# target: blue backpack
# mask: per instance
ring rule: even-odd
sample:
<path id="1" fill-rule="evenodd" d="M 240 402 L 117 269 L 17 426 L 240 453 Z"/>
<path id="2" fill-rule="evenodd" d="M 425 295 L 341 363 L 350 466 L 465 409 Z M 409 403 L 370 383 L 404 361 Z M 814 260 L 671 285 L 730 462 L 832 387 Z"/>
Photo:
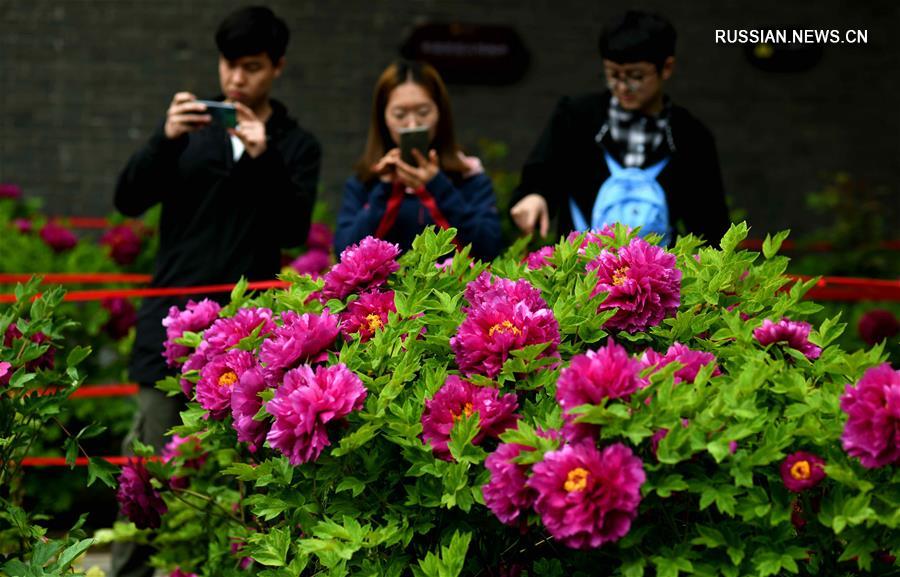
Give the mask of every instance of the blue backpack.
<path id="1" fill-rule="evenodd" d="M 656 179 L 668 162 L 668 157 L 645 169 L 633 167 L 624 168 L 611 157 L 608 152 L 604 151 L 604 157 L 611 175 L 600 187 L 592 210 L 590 227 L 573 198 L 568 198 L 574 227 L 576 231 L 598 230 L 608 224 L 620 223 L 633 227 L 641 227 L 640 235 L 644 236 L 650 233 L 656 233 L 663 237 L 663 246 L 668 245 L 671 239 L 671 232 L 669 222 L 669 212 L 664 191 Z"/>

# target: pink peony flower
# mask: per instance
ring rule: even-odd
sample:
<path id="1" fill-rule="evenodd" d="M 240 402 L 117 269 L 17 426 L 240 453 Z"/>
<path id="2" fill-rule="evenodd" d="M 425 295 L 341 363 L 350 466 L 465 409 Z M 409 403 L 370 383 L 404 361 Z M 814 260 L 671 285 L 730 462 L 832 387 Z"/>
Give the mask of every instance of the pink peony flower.
<path id="1" fill-rule="evenodd" d="M 208 299 L 204 299 L 198 303 L 190 300 L 183 311 L 175 306 L 170 308 L 168 316 L 161 321 L 166 330 L 167 337 L 164 347 L 164 355 L 170 367 L 177 367 L 181 365 L 179 359 L 189 354 L 190 348 L 174 343 L 175 339 L 181 338 L 185 331 L 198 332 L 205 330 L 215 321 L 221 308 L 219 304 Z"/>
<path id="2" fill-rule="evenodd" d="M 150 484 L 151 477 L 143 463 L 143 459 L 138 459 L 132 459 L 122 467 L 122 471 L 118 479 L 117 499 L 120 506 L 120 511 L 140 529 L 158 529 L 161 524 L 161 515 L 167 513 L 167 507 L 160 495 Z"/>
<path id="3" fill-rule="evenodd" d="M 61 253 L 72 249 L 78 242 L 77 238 L 72 231 L 60 225 L 53 222 L 47 222 L 39 232 L 41 238 L 55 253 Z"/>
<path id="4" fill-rule="evenodd" d="M 170 577 L 199 577 L 194 573 L 190 573 L 183 571 L 180 567 L 176 567 L 176 568 L 170 575 Z"/>
<path id="5" fill-rule="evenodd" d="M 199 469 L 205 461 L 205 456 L 201 455 L 203 450 L 199 437 L 192 435 L 186 437 L 182 437 L 178 435 L 173 435 L 172 439 L 165 445 L 161 453 L 161 458 L 164 463 L 169 463 L 174 459 L 178 457 L 187 457 L 184 463 L 185 468 Z"/>
<path id="6" fill-rule="evenodd" d="M 140 253 L 141 247 L 141 240 L 135 231 L 131 226 L 123 224 L 112 227 L 109 229 L 100 237 L 99 242 L 101 246 L 109 247 L 111 257 L 118 264 L 124 266 L 132 264 Z"/>
<path id="7" fill-rule="evenodd" d="M 468 416 L 477 413 L 480 430 L 473 440 L 473 444 L 478 445 L 486 438 L 499 436 L 505 430 L 514 426 L 518 417 L 515 413 L 518 403 L 515 394 L 501 395 L 497 389 L 477 386 L 461 379 L 455 375 L 451 375 L 431 399 L 426 400 L 425 407 L 421 419 L 423 441 L 431 445 L 434 455 L 439 458 L 450 461 L 452 457 L 448 447 L 451 430 L 462 414 Z"/>
<path id="8" fill-rule="evenodd" d="M 466 287 L 465 296 L 472 306 L 462 308 L 468 314 L 450 341 L 459 369 L 466 375 L 481 374 L 492 378 L 498 374 L 511 351 L 535 344 L 549 343 L 539 357 L 556 357 L 560 339 L 558 323 L 537 289 L 525 280 L 512 281 L 498 278 L 491 282 L 490 273 L 484 273 Z"/>
<path id="9" fill-rule="evenodd" d="M 322 296 L 327 299 L 336 298 L 342 300 L 351 294 L 373 289 L 385 284 L 389 276 L 400 268 L 396 260 L 400 252 L 399 246 L 382 240 L 367 236 L 358 243 L 350 246 L 341 253 L 340 262 L 325 275 L 325 284 Z"/>
<path id="10" fill-rule="evenodd" d="M 10 183 L 0 183 L 0 199 L 4 198 L 14 200 L 21 198 L 22 194 L 22 190 L 18 185 Z"/>
<path id="11" fill-rule="evenodd" d="M 263 372 L 258 366 L 243 373 L 232 389 L 231 408 L 233 419 L 232 426 L 237 433 L 238 441 L 247 443 L 250 451 L 254 453 L 262 446 L 266 438 L 267 422 L 254 420 L 255 416 L 262 406 L 261 392 L 267 388 L 271 388 L 269 383 L 265 380 Z"/>
<path id="12" fill-rule="evenodd" d="M 855 387 L 848 384 L 841 398 L 841 409 L 849 415 L 842 436 L 843 447 L 850 456 L 859 458 L 865 468 L 878 468 L 893 464 L 900 464 L 900 371 L 892 369 L 888 362 L 867 370 Z"/>
<path id="13" fill-rule="evenodd" d="M 0 384 L 7 384 L 4 380 L 7 376 L 11 367 L 11 363 L 3 361 L 5 362 L 0 362 Z"/>
<path id="14" fill-rule="evenodd" d="M 547 266 L 553 266 L 548 259 L 554 255 L 556 249 L 552 246 L 546 246 L 527 255 L 525 260 L 527 267 L 531 270 L 535 270 Z"/>
<path id="15" fill-rule="evenodd" d="M 332 231 L 326 224 L 315 222 L 311 223 L 306 243 L 307 248 L 311 251 L 316 250 L 322 251 L 326 253 L 330 252 L 333 240 L 333 235 Z"/>
<path id="16" fill-rule="evenodd" d="M 503 443 L 485 459 L 485 467 L 491 474 L 490 481 L 482 487 L 483 494 L 486 506 L 494 513 L 501 522 L 510 525 L 516 525 L 523 513 L 532 507 L 537 494 L 535 490 L 526 485 L 528 466 L 512 462 L 522 451 L 531 449 L 522 445 Z"/>
<path id="17" fill-rule="evenodd" d="M 55 362 L 55 350 L 51 344 L 46 352 L 36 359 L 26 362 L 25 367 L 26 371 L 30 372 L 34 372 L 40 369 L 53 369 Z M 3 339 L 3 345 L 8 348 L 14 348 L 14 342 L 23 338 L 23 334 L 18 330 L 15 321 L 7 326 Z M 51 339 L 45 333 L 39 332 L 31 336 L 30 341 L 37 344 L 50 343 Z M 0 375 L 0 384 L 7 385 L 11 376 L 11 372 L 7 369 L 6 375 Z M 15 348 L 15 355 L 20 350 L 17 345 Z"/>
<path id="18" fill-rule="evenodd" d="M 231 402 L 234 385 L 239 381 L 244 373 L 256 366 L 256 362 L 252 353 L 243 350 L 233 349 L 210 360 L 201 370 L 199 380 L 196 387 L 196 396 L 200 406 L 208 410 L 208 417 L 217 420 L 223 420 L 231 411 Z"/>
<path id="19" fill-rule="evenodd" d="M 818 485 L 826 476 L 824 469 L 825 461 L 816 455 L 801 450 L 788 456 L 781 464 L 780 471 L 783 482 L 788 490 L 798 493 Z"/>
<path id="20" fill-rule="evenodd" d="M 341 313 L 341 332 L 349 342 L 354 334 L 359 334 L 361 343 L 367 341 L 388 322 L 388 314 L 396 311 L 394 300 L 394 291 L 381 292 L 371 291 L 362 294 L 359 299 L 349 304 L 345 312 Z"/>
<path id="21" fill-rule="evenodd" d="M 624 348 L 610 339 L 605 347 L 572 357 L 569 367 L 562 370 L 558 381 L 556 397 L 560 405 L 566 413 L 577 406 L 588 404 L 600 405 L 605 399 L 625 398 L 639 389 L 647 386 L 648 382 L 640 377 L 641 363 L 630 356 Z"/>
<path id="22" fill-rule="evenodd" d="M 676 342 L 667 350 L 666 354 L 662 355 L 651 349 L 646 349 L 641 358 L 641 370 L 647 367 L 655 366 L 654 372 L 673 362 L 678 362 L 684 366 L 677 370 L 674 375 L 675 384 L 685 381 L 692 383 L 702 367 L 710 363 L 716 364 L 716 357 L 711 353 L 692 350 L 680 343 Z M 717 376 L 722 373 L 716 365 L 711 375 Z"/>
<path id="23" fill-rule="evenodd" d="M 785 318 L 776 323 L 766 318 L 762 325 L 753 331 L 753 335 L 763 347 L 773 343 L 786 343 L 788 347 L 798 350 L 810 360 L 818 358 L 821 353 L 821 348 L 810 343 L 808 339 L 811 328 L 811 324 L 800 321 L 793 321 Z"/>
<path id="24" fill-rule="evenodd" d="M 882 309 L 874 309 L 865 313 L 860 319 L 858 326 L 858 331 L 863 341 L 869 346 L 873 346 L 887 339 L 891 339 L 900 332 L 900 322 L 894 314 L 890 311 Z"/>
<path id="25" fill-rule="evenodd" d="M 258 358 L 264 364 L 267 376 L 272 382 L 280 382 L 283 372 L 305 362 L 315 363 L 327 361 L 327 348 L 332 345 L 339 332 L 338 316 L 330 314 L 327 310 L 320 315 L 309 313 L 299 314 L 292 311 L 286 311 L 281 313 L 282 325 L 274 329 L 271 337 L 262 342 Z"/>
<path id="26" fill-rule="evenodd" d="M 121 297 L 106 297 L 101 302 L 101 307 L 109 313 L 109 318 L 102 328 L 108 334 L 114 339 L 119 340 L 127 336 L 130 330 L 136 324 L 136 310 L 133 304 L 128 299 Z"/>
<path id="27" fill-rule="evenodd" d="M 33 230 L 33 226 L 31 221 L 25 218 L 18 218 L 13 220 L 13 224 L 16 229 L 22 234 L 30 234 Z"/>
<path id="28" fill-rule="evenodd" d="M 329 253 L 323 250 L 313 249 L 299 256 L 290 263 L 290 267 L 300 275 L 308 274 L 314 279 L 318 279 L 324 271 L 326 271 L 331 265 L 331 258 Z"/>
<path id="29" fill-rule="evenodd" d="M 222 354 L 236 345 L 243 339 L 248 337 L 259 328 L 258 335 L 265 336 L 272 333 L 276 328 L 272 311 L 264 307 L 249 307 L 240 309 L 231 317 L 216 319 L 204 333 L 202 342 L 197 350 L 209 360 Z"/>
<path id="30" fill-rule="evenodd" d="M 598 307 L 599 311 L 617 308 L 617 312 L 605 325 L 610 328 L 622 330 L 632 333 L 643 331 L 657 325 L 664 319 L 674 315 L 680 303 L 680 291 L 681 271 L 675 268 L 676 260 L 675 256 L 636 237 L 627 245 L 614 252 L 605 250 L 586 266 L 588 271 L 597 270 L 597 284 L 591 296 L 604 292 L 608 293 L 606 300 Z"/>
<path id="31" fill-rule="evenodd" d="M 468 283 L 464 292 L 464 296 L 469 303 L 470 307 L 463 307 L 463 312 L 468 312 L 486 304 L 491 305 L 499 300 L 515 303 L 523 303 L 533 312 L 549 308 L 541 295 L 540 291 L 525 279 L 511 280 L 500 277 L 493 277 L 489 272 L 485 271 L 475 280 Z"/>
<path id="32" fill-rule="evenodd" d="M 360 379 L 342 363 L 325 367 L 317 367 L 314 372 L 312 368 L 305 365 L 285 373 L 283 383 L 277 390 L 274 398 L 267 404 L 267 411 L 276 419 L 266 438 L 270 446 L 287 456 L 293 466 L 317 459 L 326 446 L 330 445 L 326 428 L 351 412 L 362 409 L 367 392 Z"/>
<path id="33" fill-rule="evenodd" d="M 546 453 L 543 461 L 533 466 L 533 473 L 526 485 L 537 492 L 534 508 L 553 537 L 569 547 L 578 549 L 595 548 L 607 542 L 615 541 L 627 534 L 634 519 L 641 500 L 640 489 L 645 480 L 645 474 L 641 462 L 627 446 L 618 443 L 608 446 L 600 453 L 592 443 L 582 443 L 574 445 L 565 445 L 559 450 Z"/>

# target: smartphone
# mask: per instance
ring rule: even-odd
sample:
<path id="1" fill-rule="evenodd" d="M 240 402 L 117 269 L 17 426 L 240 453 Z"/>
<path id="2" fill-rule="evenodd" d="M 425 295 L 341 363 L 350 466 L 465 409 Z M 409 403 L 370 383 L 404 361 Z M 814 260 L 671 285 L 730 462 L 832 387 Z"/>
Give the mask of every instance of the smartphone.
<path id="1" fill-rule="evenodd" d="M 236 106 L 218 101 L 198 100 L 196 102 L 206 105 L 206 114 L 210 114 L 212 123 L 221 125 L 227 128 L 235 128 L 237 124 Z"/>
<path id="2" fill-rule="evenodd" d="M 412 150 L 417 148 L 424 157 L 428 157 L 429 140 L 428 127 L 422 126 L 420 127 L 399 129 L 401 158 L 406 163 L 413 166 L 418 166 L 418 163 L 413 155 Z"/>

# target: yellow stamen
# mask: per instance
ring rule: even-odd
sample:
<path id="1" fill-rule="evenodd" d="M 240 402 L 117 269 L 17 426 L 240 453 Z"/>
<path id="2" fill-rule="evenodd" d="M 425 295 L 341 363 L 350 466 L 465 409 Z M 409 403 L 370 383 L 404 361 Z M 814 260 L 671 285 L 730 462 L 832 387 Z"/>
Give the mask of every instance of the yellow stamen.
<path id="1" fill-rule="evenodd" d="M 374 313 L 372 313 L 366 316 L 366 320 L 368 324 L 368 328 L 370 332 L 374 332 L 379 329 L 383 327 L 383 323 L 379 315 Z"/>
<path id="2" fill-rule="evenodd" d="M 464 413 L 466 417 L 471 417 L 474 413 L 474 408 L 472 402 L 467 402 L 464 406 L 462 412 L 454 415 L 454 420 L 459 420 Z"/>
<path id="3" fill-rule="evenodd" d="M 791 476 L 795 479 L 800 480 L 805 480 L 810 478 L 811 474 L 811 467 L 809 462 L 805 460 L 801 460 L 792 465 L 790 472 Z"/>
<path id="4" fill-rule="evenodd" d="M 618 286 L 622 285 L 627 279 L 628 267 L 623 266 L 615 271 L 613 274 L 613 285 Z"/>
<path id="5" fill-rule="evenodd" d="M 564 487 L 567 492 L 572 492 L 581 491 L 586 488 L 589 475 L 589 472 L 583 468 L 577 467 L 569 472 Z"/>
<path id="6" fill-rule="evenodd" d="M 489 336 L 492 338 L 495 332 L 499 332 L 503 334 L 507 332 L 511 332 L 515 335 L 521 334 L 521 332 L 510 320 L 505 320 L 500 323 L 493 325 L 489 330 Z"/>
<path id="7" fill-rule="evenodd" d="M 217 383 L 221 386 L 231 386 L 239 380 L 235 372 L 230 371 L 223 373 L 219 378 Z"/>

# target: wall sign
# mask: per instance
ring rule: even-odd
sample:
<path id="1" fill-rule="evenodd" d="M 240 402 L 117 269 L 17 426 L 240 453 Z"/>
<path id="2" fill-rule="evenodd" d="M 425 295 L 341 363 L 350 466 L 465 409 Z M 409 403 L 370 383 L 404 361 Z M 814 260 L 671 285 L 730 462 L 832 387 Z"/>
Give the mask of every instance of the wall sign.
<path id="1" fill-rule="evenodd" d="M 530 56 L 517 32 L 512 27 L 455 23 L 447 24 L 431 23 L 417 26 L 402 47 L 401 54 L 406 58 L 425 61 L 436 67 L 446 82 L 462 84 L 508 84 L 518 81 L 524 74 L 528 67 Z"/>

